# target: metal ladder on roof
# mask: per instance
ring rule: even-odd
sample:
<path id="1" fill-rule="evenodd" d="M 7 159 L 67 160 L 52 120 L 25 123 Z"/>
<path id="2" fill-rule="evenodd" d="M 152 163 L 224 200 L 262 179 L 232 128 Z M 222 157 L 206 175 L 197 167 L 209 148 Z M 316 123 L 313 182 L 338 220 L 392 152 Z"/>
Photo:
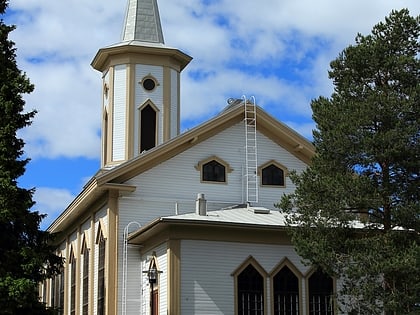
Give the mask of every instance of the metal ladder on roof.
<path id="1" fill-rule="evenodd" d="M 243 97 L 244 109 L 245 137 L 245 148 L 246 168 L 245 172 L 246 194 L 246 201 L 248 205 L 258 202 L 258 187 L 257 164 L 257 147 L 256 126 L 257 128 L 256 105 L 255 98 L 253 95 L 248 101 L 244 95 Z"/>

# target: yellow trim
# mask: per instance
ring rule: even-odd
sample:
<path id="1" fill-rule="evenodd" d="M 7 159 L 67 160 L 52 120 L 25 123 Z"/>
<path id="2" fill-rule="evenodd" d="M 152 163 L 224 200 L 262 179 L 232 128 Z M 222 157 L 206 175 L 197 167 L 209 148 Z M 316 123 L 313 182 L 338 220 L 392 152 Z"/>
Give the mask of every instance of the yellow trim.
<path id="1" fill-rule="evenodd" d="M 285 257 L 276 265 L 270 273 L 270 291 L 271 311 L 273 315 L 274 313 L 274 278 L 279 271 L 286 266 L 291 270 L 293 274 L 297 277 L 298 281 L 299 306 L 299 314 L 301 315 L 302 314 L 304 305 L 303 304 L 303 297 L 302 282 L 303 276 L 302 274 L 294 264 L 286 257 Z"/>
<path id="2" fill-rule="evenodd" d="M 258 175 L 260 178 L 260 186 L 267 187 L 278 187 L 285 188 L 286 186 L 286 178 L 289 174 L 287 167 L 286 167 L 280 163 L 274 160 L 271 160 L 267 162 L 258 167 Z M 283 177 L 284 185 L 263 185 L 263 181 L 262 170 L 270 165 L 274 165 L 275 166 L 283 171 Z"/>
<path id="3" fill-rule="evenodd" d="M 64 269 L 62 275 L 64 279 L 64 295 L 63 308 L 65 314 L 67 309 L 68 311 L 68 303 L 69 303 L 68 299 L 68 295 L 69 279 L 68 275 L 69 265 L 69 237 L 67 237 L 65 243 L 65 248 L 64 250 L 65 254 L 65 258 Z M 58 289 L 60 293 L 60 288 L 58 288 Z"/>
<path id="4" fill-rule="evenodd" d="M 180 96 L 180 72 L 177 72 L 177 135 L 181 134 L 180 133 L 180 120 L 181 122 L 180 114 L 181 110 L 180 109 L 180 101 L 181 103 Z M 172 88 L 173 90 L 173 87 Z"/>
<path id="5" fill-rule="evenodd" d="M 107 120 L 108 118 L 107 137 L 107 141 L 106 164 L 103 165 L 106 165 L 114 160 L 112 159 L 113 143 L 112 138 L 114 126 L 113 125 L 114 105 L 114 101 L 115 71 L 114 67 L 113 67 L 109 69 L 109 81 L 110 89 L 108 105 L 108 113 Z"/>
<path id="6" fill-rule="evenodd" d="M 200 224 L 196 222 L 167 222 L 158 221 L 152 226 L 145 226 L 141 228 L 136 232 L 131 233 L 129 240 L 129 244 L 134 244 L 141 245 L 141 253 L 146 254 L 155 247 L 165 242 L 169 239 L 191 239 L 196 240 L 219 241 L 247 243 L 262 244 L 292 245 L 290 238 L 287 234 L 286 229 L 275 227 L 257 227 L 248 225 L 222 224 L 215 222 L 211 222 Z"/>
<path id="7" fill-rule="evenodd" d="M 181 293 L 180 295 L 181 287 L 181 244 L 179 239 L 177 240 L 168 240 L 167 257 L 167 273 L 168 271 L 167 280 L 167 296 L 168 314 L 175 315 L 181 314 Z"/>
<path id="8" fill-rule="evenodd" d="M 158 80 L 157 80 L 155 76 L 154 76 L 150 73 L 149 73 L 141 79 L 138 83 L 145 91 L 149 93 L 154 91 L 160 84 Z M 152 82 L 153 80 L 155 85 L 153 89 L 149 90 L 146 89 L 143 85 L 145 80 L 150 79 L 151 78 Z"/>
<path id="9" fill-rule="evenodd" d="M 258 272 L 263 278 L 263 298 L 264 310 L 264 314 L 268 314 L 267 305 L 267 282 L 268 274 L 265 270 L 258 262 L 254 257 L 250 256 L 249 256 L 236 270 L 232 272 L 231 276 L 235 277 L 234 278 L 234 306 L 235 314 L 238 314 L 238 286 L 237 279 L 241 272 L 250 265 L 252 265 Z"/>
<path id="10" fill-rule="evenodd" d="M 118 310 L 118 237 L 118 215 L 119 211 L 118 206 L 118 202 L 119 192 L 114 190 L 109 192 L 109 199 L 107 212 L 108 222 L 108 238 L 106 244 L 107 245 L 106 266 L 105 272 L 108 276 L 106 279 L 106 300 L 105 304 L 107 310 L 106 314 L 117 314 Z M 112 255 L 109 253 L 116 253 Z"/>
<path id="11" fill-rule="evenodd" d="M 310 277 L 320 268 L 312 267 L 306 272 L 304 276 L 305 280 L 305 285 L 306 303 L 305 308 L 306 306 L 306 314 L 309 314 L 309 281 Z M 333 313 L 336 314 L 337 312 L 337 301 L 336 297 L 337 291 L 337 279 L 328 275 L 332 280 L 333 281 L 332 285 L 333 295 Z"/>
<path id="12" fill-rule="evenodd" d="M 138 141 L 138 145 L 139 151 L 141 150 L 141 129 L 142 129 L 141 125 L 142 111 L 148 106 L 149 106 L 154 110 L 156 114 L 155 119 L 155 147 L 159 145 L 159 125 L 160 117 L 162 114 L 159 109 L 149 97 L 146 101 L 145 101 L 137 108 L 138 112 Z M 137 152 L 139 154 L 143 152 Z"/>
<path id="13" fill-rule="evenodd" d="M 228 163 L 222 159 L 214 155 L 203 160 L 199 161 L 195 167 L 196 171 L 200 171 L 200 181 L 203 183 L 225 184 L 229 183 L 228 182 L 228 173 L 231 173 L 234 169 L 230 167 L 229 163 Z M 225 181 L 221 182 L 213 181 L 207 181 L 203 180 L 203 166 L 211 161 L 215 161 L 225 167 Z M 192 140 L 195 141 L 195 139 Z"/>
<path id="14" fill-rule="evenodd" d="M 130 159 L 134 157 L 134 135 L 135 131 L 134 129 L 135 93 L 136 89 L 135 76 L 135 65 L 131 64 L 127 64 L 126 93 L 126 140 L 125 138 L 126 144 L 126 149 L 125 160 Z"/>
<path id="15" fill-rule="evenodd" d="M 94 274 L 95 266 L 95 241 L 94 243 L 95 237 L 95 220 L 94 215 L 91 215 L 91 225 L 90 229 L 91 233 L 90 243 L 91 249 L 89 252 L 90 255 L 89 258 L 89 309 L 88 313 L 93 315 L 95 299 L 94 298 L 94 290 L 95 290 L 94 286 L 95 272 Z"/>
<path id="16" fill-rule="evenodd" d="M 117 182 L 123 182 L 159 164 L 176 155 L 232 126 L 237 123 L 243 121 L 243 107 L 240 106 L 221 114 L 197 127 L 188 131 L 158 147 L 154 150 L 150 150 L 144 154 L 127 162 L 122 166 L 97 177 L 99 184 L 110 181 Z M 315 150 L 312 144 L 304 138 L 257 107 L 258 124 L 257 129 L 276 143 L 283 147 L 306 164 L 310 164 L 311 159 L 315 154 Z M 293 148 L 298 144 L 302 145 L 302 149 L 297 151 Z"/>
<path id="17" fill-rule="evenodd" d="M 95 69 L 102 72 L 111 66 L 118 64 L 138 63 L 143 64 L 158 65 L 162 65 L 170 67 L 178 71 L 182 71 L 193 58 L 177 49 L 166 47 L 157 47 L 128 45 L 117 45 L 100 49 L 91 63 L 91 66 Z"/>
<path id="18" fill-rule="evenodd" d="M 100 230 L 102 234 L 104 239 L 108 239 L 108 227 L 104 222 L 104 218 L 99 218 L 99 222 L 98 231 L 96 238 L 96 244 L 98 244 L 100 235 L 99 232 Z"/>

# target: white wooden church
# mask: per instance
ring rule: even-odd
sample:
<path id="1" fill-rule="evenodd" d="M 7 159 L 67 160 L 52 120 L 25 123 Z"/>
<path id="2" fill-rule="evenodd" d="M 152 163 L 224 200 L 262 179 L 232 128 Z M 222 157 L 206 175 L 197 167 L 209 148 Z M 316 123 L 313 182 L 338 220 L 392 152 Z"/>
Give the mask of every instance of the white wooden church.
<path id="1" fill-rule="evenodd" d="M 192 314 L 291 314 L 302 315 L 335 314 L 333 294 L 336 290 L 336 281 L 321 272 L 303 264 L 294 249 L 287 234 L 283 214 L 273 206 L 284 193 L 289 193 L 295 189 L 287 174 L 292 170 L 301 171 L 306 168 L 314 154 L 314 148 L 310 142 L 258 107 L 253 99 L 231 99 L 222 113 L 186 132 L 180 134 L 180 74 L 192 58 L 179 50 L 165 45 L 156 0 L 129 0 L 121 42 L 98 50 L 91 65 L 102 74 L 102 146 L 101 167 L 72 202 L 51 225 L 48 230 L 60 235 L 56 252 L 66 260 L 62 273 L 41 285 L 41 297 L 49 306 L 61 307 L 61 314 L 88 314 L 92 315 L 133 314 L 187 315 Z"/>

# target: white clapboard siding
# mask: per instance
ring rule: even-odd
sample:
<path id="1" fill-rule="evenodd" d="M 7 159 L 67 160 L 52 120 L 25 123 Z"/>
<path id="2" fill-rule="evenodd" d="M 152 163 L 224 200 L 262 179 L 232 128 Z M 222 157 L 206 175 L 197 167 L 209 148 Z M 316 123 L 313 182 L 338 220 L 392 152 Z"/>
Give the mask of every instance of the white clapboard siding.
<path id="1" fill-rule="evenodd" d="M 159 275 L 158 279 L 159 293 L 159 314 L 166 314 L 167 306 L 167 246 L 165 242 L 155 248 L 151 251 L 145 253 L 137 262 L 137 267 L 141 266 L 139 272 L 141 277 L 138 281 L 139 286 L 135 289 L 135 293 L 140 297 L 140 314 L 148 314 L 150 309 L 150 292 L 151 288 L 148 279 L 147 274 L 142 272 L 148 270 L 150 265 L 150 259 L 153 255 L 154 251 L 156 253 L 157 263 L 157 267 L 159 271 L 163 271 Z M 136 313 L 128 313 L 128 308 L 132 309 L 132 306 L 129 307 L 129 302 L 127 302 L 127 314 L 138 314 Z M 137 304 L 136 305 L 138 310 Z"/>
<path id="2" fill-rule="evenodd" d="M 227 242 L 214 242 L 204 241 L 182 240 L 181 245 L 181 314 L 188 314 L 230 314 L 234 314 L 234 281 L 232 274 L 251 254 L 268 274 L 286 257 L 304 274 L 308 268 L 302 265 L 299 257 L 291 246 L 263 244 L 251 244 Z M 267 298 L 270 294 L 270 287 L 267 282 Z M 266 306 L 270 309 L 270 304 Z"/>
<path id="3" fill-rule="evenodd" d="M 160 66 L 144 65 L 136 64 L 136 70 L 135 81 L 132 83 L 136 85 L 134 88 L 135 92 L 135 104 L 134 113 L 136 113 L 134 116 L 134 127 L 136 132 L 134 132 L 135 138 L 135 152 L 140 152 L 138 147 L 139 143 L 138 135 L 140 134 L 139 130 L 140 126 L 139 127 L 140 121 L 139 123 L 140 116 L 138 110 L 149 98 L 158 109 L 157 118 L 157 142 L 158 144 L 162 143 L 163 137 L 163 122 L 162 118 L 163 112 L 163 68 Z M 157 80 L 157 85 L 154 90 L 150 91 L 145 91 L 139 83 L 144 77 L 151 75 Z"/>
<path id="4" fill-rule="evenodd" d="M 179 105 L 179 97 L 178 93 L 179 89 L 178 87 L 179 85 L 179 76 L 178 72 L 172 69 L 171 70 L 171 106 L 170 111 L 171 109 L 170 124 L 170 138 L 172 138 L 178 135 L 179 117 Z"/>
<path id="5" fill-rule="evenodd" d="M 129 180 L 126 184 L 135 185 L 139 188 L 129 196 L 137 200 L 148 199 L 154 199 L 159 200 L 163 198 L 173 202 L 185 200 L 195 200 L 197 193 L 204 193 L 208 202 L 226 202 L 226 206 L 243 202 L 243 172 L 245 161 L 244 157 L 243 124 L 238 124 L 209 139 L 141 174 Z M 277 161 L 289 169 L 300 171 L 305 168 L 305 164 L 287 151 L 279 146 L 263 135 L 258 132 L 258 163 L 261 165 L 271 160 Z M 227 174 L 227 184 L 211 183 L 201 183 L 200 178 L 200 172 L 195 167 L 197 163 L 213 155 L 217 156 L 229 164 L 233 171 Z M 294 188 L 288 177 L 286 183 L 286 188 L 280 188 L 260 187 L 260 201 L 258 205 L 273 209 L 273 204 L 277 202 L 282 194 L 290 192 Z M 139 211 L 139 206 L 136 202 L 136 208 L 132 211 Z M 170 206 L 169 210 L 171 215 L 173 210 Z M 150 211 L 156 212 L 156 208 Z"/>
<path id="6" fill-rule="evenodd" d="M 179 214 L 194 212 L 197 193 L 204 193 L 208 203 L 208 210 L 214 210 L 243 202 L 243 171 L 245 162 L 244 153 L 244 127 L 241 122 L 204 141 L 126 182 L 137 187 L 134 192 L 119 198 L 119 253 L 119 301 L 122 301 L 123 235 L 124 228 L 131 222 L 137 222 L 143 227 L 160 216 L 176 215 L 176 208 Z M 191 268 L 193 277 L 197 271 L 197 281 L 191 283 L 183 275 L 182 294 L 183 314 L 192 314 L 196 311 L 202 314 L 220 308 L 220 314 L 232 313 L 233 278 L 229 275 L 251 254 L 270 272 L 286 255 L 297 266 L 304 268 L 291 247 L 282 247 L 270 245 L 253 245 L 226 243 L 195 243 L 182 242 L 182 255 L 189 258 L 182 262 L 182 270 L 186 272 Z M 148 308 L 148 281 L 139 271 L 149 268 L 145 257 L 141 257 L 137 248 L 129 247 L 128 258 L 127 299 L 127 315 L 140 309 L 145 312 Z M 290 170 L 302 171 L 306 165 L 290 153 L 263 135 L 258 132 L 258 164 L 262 165 L 273 159 Z M 233 171 L 227 174 L 227 184 L 201 183 L 200 172 L 194 167 L 201 161 L 213 155 L 219 157 L 229 164 Z M 287 177 L 286 188 L 272 188 L 260 187 L 260 206 L 272 208 L 284 192 L 290 192 L 293 187 Z M 216 265 L 226 271 L 227 277 L 215 276 L 214 281 L 211 274 Z M 160 291 L 160 310 L 165 309 L 167 292 Z M 201 286 L 199 279 L 204 276 L 212 279 L 209 285 Z M 166 262 L 162 253 L 158 261 L 160 270 Z M 196 305 L 191 305 L 190 294 L 198 298 Z M 217 306 L 211 303 L 214 294 L 217 298 Z M 219 288 L 218 280 L 228 287 Z M 160 282 L 164 280 L 167 275 L 161 274 Z M 161 290 L 166 290 L 166 285 L 162 285 Z M 212 296 L 207 296 L 209 288 Z M 133 225 L 132 232 L 138 227 Z"/>
<path id="7" fill-rule="evenodd" d="M 126 119 L 126 81 L 127 83 L 126 74 L 127 70 L 125 65 L 118 65 L 114 67 L 114 83 L 113 116 L 113 126 L 112 131 L 113 135 L 112 137 L 113 141 L 112 146 L 112 160 L 114 161 L 125 160 Z"/>
<path id="8" fill-rule="evenodd" d="M 141 258 L 139 248 L 130 246 L 129 245 L 128 250 L 127 259 L 128 257 L 127 268 L 126 306 L 127 314 L 139 314 L 140 309 L 141 305 L 141 283 L 143 275 L 141 271 Z M 119 295 L 119 308 L 121 311 L 122 303 L 121 305 L 123 289 L 122 283 L 123 279 L 122 272 L 123 265 L 122 256 L 123 258 L 122 252 L 119 256 L 118 269 Z"/>

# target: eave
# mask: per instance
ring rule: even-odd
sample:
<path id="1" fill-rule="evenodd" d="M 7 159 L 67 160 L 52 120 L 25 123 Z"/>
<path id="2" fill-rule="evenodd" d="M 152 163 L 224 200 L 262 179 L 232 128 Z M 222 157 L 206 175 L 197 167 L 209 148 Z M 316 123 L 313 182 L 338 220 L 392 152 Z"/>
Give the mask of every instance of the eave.
<path id="1" fill-rule="evenodd" d="M 131 63 L 130 59 L 134 59 L 141 55 L 149 58 L 158 56 L 166 58 L 169 58 L 169 64 L 172 59 L 180 68 L 181 71 L 187 66 L 192 59 L 192 57 L 175 48 L 168 47 L 163 45 L 156 44 L 154 45 L 146 43 L 133 41 L 131 42 L 125 42 L 99 49 L 92 62 L 91 61 L 91 66 L 95 69 L 102 72 L 108 68 L 112 59 L 122 58 L 125 63 Z"/>
<path id="2" fill-rule="evenodd" d="M 128 238 L 128 243 L 136 245 L 141 245 L 142 250 L 147 250 L 162 243 L 171 239 L 198 240 L 202 240 L 240 242 L 257 243 L 268 244 L 266 243 L 290 245 L 290 238 L 287 233 L 287 228 L 284 226 L 279 226 L 231 222 L 221 222 L 173 219 L 165 217 L 158 219 L 130 234 Z"/>
<path id="3" fill-rule="evenodd" d="M 60 232 L 68 228 L 82 216 L 91 209 L 89 207 L 102 197 L 103 197 L 109 192 L 113 192 L 122 195 L 132 192 L 136 190 L 135 186 L 112 183 L 104 183 L 99 186 L 95 176 L 86 185 L 81 192 L 53 222 L 48 228 L 47 231 L 51 233 L 55 233 Z"/>
<path id="4" fill-rule="evenodd" d="M 238 106 L 217 116 L 194 128 L 144 153 L 139 156 L 116 167 L 97 178 L 99 185 L 108 182 L 123 182 L 171 158 L 193 146 L 217 134 L 227 128 L 244 120 L 243 106 Z M 315 155 L 315 148 L 308 140 L 297 133 L 268 114 L 262 109 L 257 106 L 257 129 L 276 143 L 286 149 L 292 154 L 305 163 L 309 165 L 313 156 Z"/>

